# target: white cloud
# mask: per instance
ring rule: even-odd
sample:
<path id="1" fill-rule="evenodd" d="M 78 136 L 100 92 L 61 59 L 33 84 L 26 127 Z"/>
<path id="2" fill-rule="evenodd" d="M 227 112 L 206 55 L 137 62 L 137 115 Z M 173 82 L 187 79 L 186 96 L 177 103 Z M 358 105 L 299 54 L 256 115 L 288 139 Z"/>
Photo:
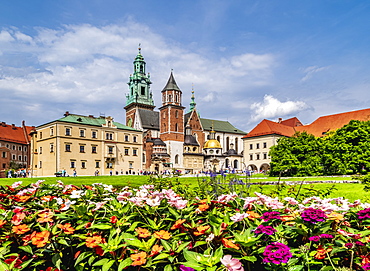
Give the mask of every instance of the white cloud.
<path id="1" fill-rule="evenodd" d="M 325 70 L 329 68 L 330 67 L 321 67 L 315 66 L 311 66 L 304 69 L 303 70 L 304 74 L 305 72 L 305 76 L 300 80 L 303 82 L 309 80 L 314 74 Z"/>
<path id="2" fill-rule="evenodd" d="M 290 101 L 282 102 L 275 98 L 271 95 L 265 95 L 263 101 L 264 102 L 258 102 L 251 104 L 250 108 L 253 112 L 252 121 L 258 121 L 263 119 L 272 118 L 283 117 L 288 115 L 295 114 L 308 108 L 308 106 L 305 102 L 301 101 Z"/>

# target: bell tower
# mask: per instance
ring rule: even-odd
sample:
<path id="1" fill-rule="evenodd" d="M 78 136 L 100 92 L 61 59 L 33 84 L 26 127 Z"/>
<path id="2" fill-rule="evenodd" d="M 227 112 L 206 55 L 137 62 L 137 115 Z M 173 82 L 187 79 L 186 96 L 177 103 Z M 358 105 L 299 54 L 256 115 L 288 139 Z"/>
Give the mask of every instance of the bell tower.
<path id="1" fill-rule="evenodd" d="M 150 86 L 152 82 L 150 80 L 150 73 L 146 74 L 146 63 L 141 53 L 141 48 L 139 43 L 138 53 L 133 63 L 134 65 L 134 72 L 130 76 L 128 84 L 129 86 L 129 92 L 126 96 L 126 105 L 124 108 L 126 111 L 126 125 L 132 127 L 133 123 L 135 119 L 137 109 L 144 109 L 153 111 L 155 107 Z"/>

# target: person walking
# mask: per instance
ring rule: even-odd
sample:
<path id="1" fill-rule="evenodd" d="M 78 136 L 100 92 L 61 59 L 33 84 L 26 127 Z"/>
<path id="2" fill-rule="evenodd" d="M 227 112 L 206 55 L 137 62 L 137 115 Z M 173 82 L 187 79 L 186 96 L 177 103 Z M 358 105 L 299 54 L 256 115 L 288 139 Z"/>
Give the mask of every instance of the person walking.
<path id="1" fill-rule="evenodd" d="M 77 177 L 77 172 L 75 168 L 73 171 L 73 176 L 76 177 Z"/>

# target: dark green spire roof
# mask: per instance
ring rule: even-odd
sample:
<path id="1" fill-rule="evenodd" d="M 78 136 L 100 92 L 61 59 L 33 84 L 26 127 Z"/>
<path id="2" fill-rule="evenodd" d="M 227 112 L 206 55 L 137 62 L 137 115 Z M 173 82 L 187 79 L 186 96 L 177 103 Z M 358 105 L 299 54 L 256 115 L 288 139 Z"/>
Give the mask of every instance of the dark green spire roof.
<path id="1" fill-rule="evenodd" d="M 194 90 L 192 90 L 192 94 L 191 98 L 192 102 L 191 100 L 190 105 L 189 112 L 192 112 L 195 108 L 196 104 L 195 101 Z"/>
<path id="2" fill-rule="evenodd" d="M 170 76 L 166 85 L 162 91 L 162 92 L 166 90 L 176 90 L 181 91 L 179 87 L 178 87 L 173 75 L 172 70 Z"/>

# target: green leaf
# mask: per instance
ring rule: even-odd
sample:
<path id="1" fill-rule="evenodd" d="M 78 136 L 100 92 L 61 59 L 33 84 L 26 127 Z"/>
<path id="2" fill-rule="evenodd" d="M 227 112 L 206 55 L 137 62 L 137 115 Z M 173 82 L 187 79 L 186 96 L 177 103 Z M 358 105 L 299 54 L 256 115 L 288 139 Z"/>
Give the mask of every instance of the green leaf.
<path id="1" fill-rule="evenodd" d="M 192 268 L 196 270 L 202 271 L 204 270 L 204 266 L 202 265 L 200 265 L 196 262 L 189 261 L 187 262 L 182 263 L 184 266 Z"/>
<path id="2" fill-rule="evenodd" d="M 115 260 L 110 260 L 109 262 L 105 263 L 102 267 L 102 271 L 108 271 L 110 268 L 115 262 Z"/>
<path id="3" fill-rule="evenodd" d="M 303 270 L 304 266 L 302 265 L 293 265 L 295 266 L 290 266 L 288 269 L 288 271 L 298 271 Z"/>
<path id="4" fill-rule="evenodd" d="M 105 258 L 103 259 L 102 259 L 93 264 L 93 266 L 101 266 L 107 263 L 108 263 L 109 259 Z"/>
<path id="5" fill-rule="evenodd" d="M 122 235 L 124 240 L 129 246 L 133 246 L 139 248 L 145 248 L 145 245 L 139 240 L 134 236 L 130 234 L 126 233 L 123 233 Z"/>
<path id="6" fill-rule="evenodd" d="M 29 246 L 18 246 L 18 248 L 30 254 L 33 254 L 32 248 Z"/>
<path id="7" fill-rule="evenodd" d="M 179 253 L 191 243 L 192 242 L 186 242 L 182 244 L 176 249 L 176 253 Z"/>
<path id="8" fill-rule="evenodd" d="M 193 247 L 195 247 L 193 248 L 203 245 L 208 243 L 205 241 L 197 241 Z"/>
<path id="9" fill-rule="evenodd" d="M 91 265 L 92 265 L 92 264 L 97 257 L 95 256 L 91 256 L 88 260 L 88 264 Z"/>
<path id="10" fill-rule="evenodd" d="M 61 238 L 57 240 L 57 242 L 63 245 L 69 246 L 68 242 L 64 239 Z"/>
<path id="11" fill-rule="evenodd" d="M 94 229 L 98 229 L 102 230 L 111 229 L 112 227 L 112 225 L 108 224 L 95 224 L 93 225 L 89 228 Z"/>
<path id="12" fill-rule="evenodd" d="M 170 255 L 166 253 L 162 253 L 160 254 L 156 257 L 152 260 L 154 261 L 168 258 Z"/>
<path id="13" fill-rule="evenodd" d="M 165 249 L 167 251 L 171 251 L 171 248 L 167 241 L 166 241 L 162 239 L 161 240 L 160 239 L 161 243 Z"/>
<path id="14" fill-rule="evenodd" d="M 172 265 L 169 264 L 165 266 L 164 271 L 173 271 Z"/>
<path id="15" fill-rule="evenodd" d="M 247 261 L 253 262 L 257 261 L 257 258 L 254 256 L 245 256 L 241 258 Z"/>
<path id="16" fill-rule="evenodd" d="M 127 258 L 119 264 L 117 271 L 120 271 L 127 267 L 131 265 L 133 261 L 132 262 L 131 258 Z"/>
<path id="17" fill-rule="evenodd" d="M 61 255 L 62 257 L 61 253 L 55 253 L 53 257 L 52 256 L 52 261 L 55 266 L 59 269 L 60 269 L 61 259 Z"/>
<path id="18" fill-rule="evenodd" d="M 22 270 L 28 267 L 28 265 L 34 260 L 32 257 L 31 259 L 26 261 L 21 264 L 21 266 L 20 270 Z M 1 268 L 1 264 L 0 266 Z M 6 270 L 5 268 L 4 270 Z"/>
<path id="19" fill-rule="evenodd" d="M 141 222 L 137 221 L 133 223 L 132 224 L 128 230 L 127 231 L 129 232 L 134 231 L 137 227 L 137 225 Z"/>
<path id="20" fill-rule="evenodd" d="M 78 257 L 75 262 L 75 265 L 73 266 L 77 266 L 78 262 L 79 263 L 87 257 L 93 254 L 90 252 L 82 252 Z"/>
<path id="21" fill-rule="evenodd" d="M 201 259 L 201 254 L 195 253 L 197 252 L 190 251 L 186 249 L 185 249 L 183 253 L 185 258 L 188 262 L 193 262 L 191 261 L 198 262 L 199 260 L 200 257 Z"/>

